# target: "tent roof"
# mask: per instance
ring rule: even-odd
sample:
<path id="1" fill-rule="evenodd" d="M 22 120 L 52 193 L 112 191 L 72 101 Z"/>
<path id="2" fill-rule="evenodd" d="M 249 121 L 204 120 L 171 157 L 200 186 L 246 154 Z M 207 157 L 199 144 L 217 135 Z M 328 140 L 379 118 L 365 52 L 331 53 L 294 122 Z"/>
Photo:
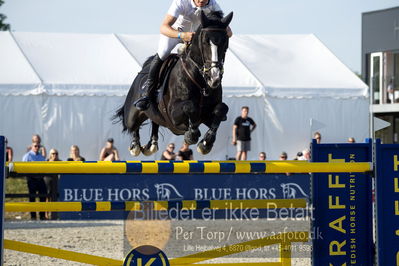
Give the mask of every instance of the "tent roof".
<path id="1" fill-rule="evenodd" d="M 125 95 L 145 59 L 157 50 L 158 35 L 89 34 L 47 33 L 0 32 L 0 95 L 29 95 L 41 93 L 52 95 Z M 271 97 L 331 97 L 342 98 L 367 96 L 367 86 L 341 62 L 313 35 L 235 35 L 231 40 L 225 63 L 225 72 L 223 83 L 225 96 L 246 96 L 266 94 Z"/>

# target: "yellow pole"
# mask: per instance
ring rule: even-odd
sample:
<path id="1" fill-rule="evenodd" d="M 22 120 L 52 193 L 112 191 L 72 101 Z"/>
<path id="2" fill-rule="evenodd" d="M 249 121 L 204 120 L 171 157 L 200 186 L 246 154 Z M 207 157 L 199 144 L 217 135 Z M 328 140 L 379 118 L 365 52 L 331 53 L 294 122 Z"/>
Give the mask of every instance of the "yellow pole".
<path id="1" fill-rule="evenodd" d="M 16 251 L 45 256 L 66 260 L 95 265 L 123 265 L 123 261 L 91 255 L 70 251 L 54 248 L 32 244 L 11 240 L 4 240 L 4 248 Z"/>
<path id="2" fill-rule="evenodd" d="M 143 173 L 148 174 L 153 173 L 163 173 L 161 168 L 162 164 L 170 164 L 174 167 L 172 173 L 179 173 L 186 174 L 190 173 L 190 168 L 196 168 L 203 169 L 202 173 L 195 172 L 195 174 L 202 174 L 223 173 L 223 166 L 230 164 L 234 165 L 234 173 L 250 173 L 254 171 L 253 169 L 265 169 L 262 173 L 349 173 L 366 172 L 372 170 L 372 163 L 364 162 L 342 163 L 317 163 L 294 161 L 279 161 L 237 162 L 233 161 L 229 162 L 218 162 L 213 162 L 136 162 L 132 163 L 126 162 L 118 162 L 114 163 L 98 162 L 89 163 L 81 162 L 60 163 L 56 162 L 14 162 L 9 164 L 9 171 L 19 174 L 123 174 L 131 172 L 131 174 L 138 174 Z M 264 164 L 264 167 L 258 167 Z"/>

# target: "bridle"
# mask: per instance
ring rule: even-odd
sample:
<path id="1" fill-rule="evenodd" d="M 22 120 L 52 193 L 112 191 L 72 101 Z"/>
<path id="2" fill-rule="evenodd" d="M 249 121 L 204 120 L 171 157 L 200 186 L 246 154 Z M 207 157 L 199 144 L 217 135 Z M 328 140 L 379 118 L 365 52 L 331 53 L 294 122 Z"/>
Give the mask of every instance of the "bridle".
<path id="1" fill-rule="evenodd" d="M 220 69 L 220 70 L 223 75 L 224 70 L 223 66 L 225 62 L 214 61 L 210 60 L 206 60 L 203 51 L 203 46 L 200 42 L 199 46 L 202 62 L 202 67 L 189 56 L 188 48 L 186 48 L 184 58 L 192 63 L 197 69 L 200 73 L 206 85 L 202 86 L 196 81 L 188 70 L 186 64 L 185 60 L 181 57 L 182 66 L 187 75 L 190 79 L 201 91 L 204 96 L 208 96 L 208 89 L 207 91 L 208 86 L 206 81 L 206 77 L 208 76 L 211 69 L 216 67 Z M 227 35 L 227 30 L 224 28 L 205 28 L 200 31 L 198 39 L 202 41 L 202 34 L 205 32 L 225 32 Z"/>

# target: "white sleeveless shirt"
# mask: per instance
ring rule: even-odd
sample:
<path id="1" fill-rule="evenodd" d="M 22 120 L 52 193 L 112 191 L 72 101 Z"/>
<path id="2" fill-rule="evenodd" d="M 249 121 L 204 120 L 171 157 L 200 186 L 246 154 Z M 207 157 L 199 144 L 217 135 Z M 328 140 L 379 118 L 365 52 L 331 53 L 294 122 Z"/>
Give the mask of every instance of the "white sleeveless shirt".
<path id="1" fill-rule="evenodd" d="M 176 21 L 171 28 L 182 31 L 188 31 L 193 32 L 197 29 L 201 22 L 200 14 L 199 10 L 203 10 L 205 14 L 215 11 L 222 11 L 220 7 L 215 0 L 209 0 L 209 3 L 205 6 L 200 8 L 196 6 L 193 0 L 173 0 L 173 1 L 168 11 L 168 15 L 170 15 L 178 19 Z"/>

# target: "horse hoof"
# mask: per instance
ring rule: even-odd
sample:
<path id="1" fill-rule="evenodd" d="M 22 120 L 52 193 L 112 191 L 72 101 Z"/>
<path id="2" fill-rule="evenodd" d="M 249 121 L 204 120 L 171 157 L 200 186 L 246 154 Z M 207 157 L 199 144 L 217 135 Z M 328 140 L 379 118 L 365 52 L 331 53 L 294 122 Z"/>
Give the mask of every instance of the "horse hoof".
<path id="1" fill-rule="evenodd" d="M 195 130 L 191 131 L 187 131 L 184 136 L 184 140 L 188 145 L 192 145 L 197 143 L 199 138 L 201 134 L 199 130 Z"/>
<path id="2" fill-rule="evenodd" d="M 147 146 L 143 146 L 142 148 L 141 146 L 141 152 L 144 154 L 142 155 L 148 156 L 152 155 L 152 154 L 150 150 Z"/>
<path id="3" fill-rule="evenodd" d="M 139 156 L 141 151 L 140 147 L 134 147 L 130 149 L 129 150 L 131 155 L 137 157 L 135 156 Z"/>
<path id="4" fill-rule="evenodd" d="M 209 153 L 212 149 L 213 145 L 206 145 L 208 144 L 204 141 L 201 141 L 197 146 L 197 150 L 200 154 L 205 155 Z"/>
<path id="5" fill-rule="evenodd" d="M 151 144 L 150 151 L 152 154 L 156 153 L 159 149 L 157 144 L 153 144 L 152 146 Z"/>

